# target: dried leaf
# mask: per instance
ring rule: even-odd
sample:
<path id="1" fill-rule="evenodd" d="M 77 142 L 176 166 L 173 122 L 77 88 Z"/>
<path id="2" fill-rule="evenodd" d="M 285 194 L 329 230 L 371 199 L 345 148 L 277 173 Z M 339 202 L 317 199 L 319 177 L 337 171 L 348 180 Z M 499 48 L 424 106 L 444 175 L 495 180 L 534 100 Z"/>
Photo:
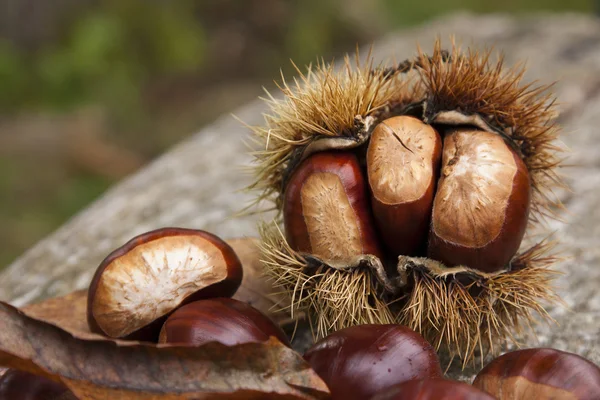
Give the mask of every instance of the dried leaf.
<path id="1" fill-rule="evenodd" d="M 81 322 L 82 313 L 78 304 L 85 303 L 81 292 L 30 307 L 25 312 L 0 302 L 0 320 L 4 322 L 0 334 L 0 365 L 20 369 L 64 382 L 79 398 L 86 399 L 212 399 L 311 399 L 328 397 L 328 391 L 325 385 L 298 354 L 273 339 L 265 343 L 255 343 L 229 347 L 214 342 L 198 347 L 162 346 L 145 343 L 107 340 L 86 332 Z M 59 328 L 57 324 L 64 324 L 66 329 Z"/>

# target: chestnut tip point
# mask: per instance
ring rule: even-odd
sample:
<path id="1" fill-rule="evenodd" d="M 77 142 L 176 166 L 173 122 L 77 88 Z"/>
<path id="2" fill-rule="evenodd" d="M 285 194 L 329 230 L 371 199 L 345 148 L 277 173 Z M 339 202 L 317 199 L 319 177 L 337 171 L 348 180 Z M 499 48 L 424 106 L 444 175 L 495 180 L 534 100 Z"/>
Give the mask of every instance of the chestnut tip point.
<path id="1" fill-rule="evenodd" d="M 218 237 L 205 231 L 180 228 L 163 228 L 139 235 L 111 253 L 102 261 L 93 278 L 88 291 L 87 318 L 91 330 L 109 337 L 155 341 L 164 320 L 177 307 L 195 300 L 210 297 L 231 297 L 241 284 L 243 273 L 241 262 L 231 247 Z"/>
<path id="2" fill-rule="evenodd" d="M 375 394 L 396 384 L 413 379 L 439 378 L 443 375 L 437 354 L 432 346 L 419 335 L 408 327 L 391 324 L 389 325 L 359 325 L 339 330 L 320 340 L 305 352 L 304 358 L 329 387 L 333 399 L 348 400 L 368 399 Z"/>

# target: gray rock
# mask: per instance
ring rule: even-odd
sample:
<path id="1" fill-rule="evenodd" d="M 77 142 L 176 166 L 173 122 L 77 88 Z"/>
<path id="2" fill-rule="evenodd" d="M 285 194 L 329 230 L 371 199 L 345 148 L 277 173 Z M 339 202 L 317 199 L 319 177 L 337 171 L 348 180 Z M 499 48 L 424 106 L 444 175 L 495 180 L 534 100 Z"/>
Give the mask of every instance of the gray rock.
<path id="1" fill-rule="evenodd" d="M 556 266 L 564 273 L 558 281 L 559 291 L 568 308 L 554 307 L 549 311 L 558 324 L 537 326 L 538 339 L 526 342 L 527 346 L 549 346 L 577 353 L 600 363 L 600 183 L 600 134 L 595 132 L 600 123 L 600 22 L 589 15 L 539 15 L 527 17 L 456 15 L 440 19 L 421 27 L 391 34 L 375 44 L 374 53 L 378 59 L 404 59 L 414 54 L 416 41 L 429 49 L 435 37 L 448 38 L 452 33 L 462 45 L 493 46 L 505 53 L 507 65 L 526 60 L 528 67 L 527 78 L 547 82 L 558 81 L 555 88 L 561 104 L 560 120 L 564 127 L 563 141 L 571 148 L 564 174 L 572 190 L 559 192 L 568 210 L 563 222 L 549 223 L 570 258 Z M 242 169 L 251 162 L 242 141 L 249 132 L 230 116 L 224 116 L 176 147 L 144 169 L 117 185 L 54 233 L 28 251 L 0 275 L 0 298 L 18 306 L 86 287 L 97 265 L 106 254 L 136 234 L 161 226 L 180 226 L 206 229 L 224 237 L 236 237 L 256 234 L 257 215 L 234 219 L 232 215 L 251 201 L 251 194 L 238 191 L 250 181 L 250 175 Z M 250 124 L 261 124 L 264 105 L 257 101 L 234 113 Z M 473 370 L 462 372 L 454 366 L 449 375 L 462 379 L 470 379 Z"/>

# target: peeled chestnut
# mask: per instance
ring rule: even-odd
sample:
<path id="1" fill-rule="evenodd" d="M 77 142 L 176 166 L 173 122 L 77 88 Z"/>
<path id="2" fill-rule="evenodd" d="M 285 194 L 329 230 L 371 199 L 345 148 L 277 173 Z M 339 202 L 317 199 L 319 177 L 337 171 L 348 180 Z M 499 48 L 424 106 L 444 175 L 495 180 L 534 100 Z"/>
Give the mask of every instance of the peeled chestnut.
<path id="1" fill-rule="evenodd" d="M 192 345 L 197 346 L 214 341 L 231 346 L 245 343 L 264 342 L 273 336 L 286 345 L 291 346 L 284 332 L 271 320 L 259 311 L 244 302 L 228 298 L 215 298 L 190 303 L 178 309 L 168 317 L 160 332 L 159 343 L 168 343 Z"/>
<path id="2" fill-rule="evenodd" d="M 165 228 L 143 234 L 136 237 L 106 257 L 97 270 L 89 287 L 87 310 L 88 323 L 92 331 L 111 337 L 156 341 L 161 326 L 168 314 L 181 305 L 203 298 L 232 296 L 241 283 L 243 274 L 241 262 L 231 247 L 218 237 L 205 231 L 176 228 Z"/>
<path id="3" fill-rule="evenodd" d="M 503 400 L 548 399 L 581 400 L 600 400 L 600 368 L 591 362 L 577 355 L 549 348 L 539 349 L 527 349 L 511 352 L 503 355 L 490 362 L 475 378 L 473 386 L 485 391 Z"/>
<path id="4" fill-rule="evenodd" d="M 492 272 L 506 268 L 520 246 L 528 222 L 531 188 L 528 170 L 521 158 L 515 152 L 498 134 L 470 129 L 458 128 L 446 132 L 444 139 L 441 175 L 434 201 L 428 247 L 428 256 L 442 262 L 449 267 L 461 265 L 487 272 Z"/>
<path id="5" fill-rule="evenodd" d="M 368 179 L 372 194 L 372 208 L 379 232 L 384 243 L 395 255 L 415 255 L 424 250 L 428 232 L 440 161 L 442 145 L 440 136 L 434 128 L 413 117 L 407 116 L 398 116 L 385 120 L 376 126 L 372 133 L 367 153 L 367 165 Z"/>
<path id="6" fill-rule="evenodd" d="M 69 389 L 61 384 L 44 377 L 18 370 L 11 369 L 0 377 L 0 400 L 58 400 L 77 399 L 69 390 Z"/>
<path id="7" fill-rule="evenodd" d="M 438 378 L 442 376 L 439 360 L 433 347 L 414 331 L 402 325 L 358 325 L 337 331 L 322 339 L 305 352 L 304 357 L 311 366 L 329 387 L 333 399 L 346 400 L 367 399 L 379 392 L 399 383 L 414 379 Z"/>
<path id="8" fill-rule="evenodd" d="M 494 400 L 495 398 L 484 392 L 470 385 L 460 382 L 441 379 L 427 379 L 423 380 L 412 380 L 393 386 L 388 389 L 381 392 L 370 399 L 372 400 L 469 400 Z"/>
<path id="9" fill-rule="evenodd" d="M 311 254 L 331 264 L 341 263 L 350 265 L 357 256 L 368 254 L 380 256 L 380 247 L 374 229 L 369 203 L 367 189 L 357 157 L 353 153 L 337 152 L 321 152 L 308 157 L 298 166 L 290 178 L 284 196 L 283 216 L 287 241 L 294 250 Z"/>

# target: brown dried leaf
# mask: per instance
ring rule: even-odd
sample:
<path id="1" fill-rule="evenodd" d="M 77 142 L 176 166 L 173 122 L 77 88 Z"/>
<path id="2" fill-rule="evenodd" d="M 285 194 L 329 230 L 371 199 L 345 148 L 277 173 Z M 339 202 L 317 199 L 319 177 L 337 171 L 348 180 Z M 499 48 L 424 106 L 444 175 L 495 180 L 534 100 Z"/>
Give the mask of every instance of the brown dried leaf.
<path id="1" fill-rule="evenodd" d="M 242 262 L 244 273 L 242 284 L 236 293 L 233 298 L 247 303 L 269 316 L 276 322 L 283 325 L 292 321 L 289 314 L 290 302 L 289 297 L 281 292 L 277 293 L 270 278 L 264 275 L 262 265 L 260 261 L 260 251 L 258 247 L 259 239 L 255 238 L 239 238 L 241 239 L 226 240 L 232 247 Z"/>
<path id="2" fill-rule="evenodd" d="M 161 346 L 136 342 L 114 341 L 90 334 L 81 321 L 85 313 L 80 308 L 85 302 L 84 294 L 77 292 L 69 296 L 28 307 L 26 311 L 21 311 L 5 303 L 0 303 L 0 320 L 4 322 L 0 334 L 0 365 L 20 369 L 63 382 L 81 399 L 174 399 L 311 399 L 328 397 L 328 391 L 325 385 L 299 355 L 274 339 L 262 344 L 253 343 L 230 347 L 215 343 L 197 347 Z M 65 329 L 59 328 L 57 324 L 65 324 Z"/>

